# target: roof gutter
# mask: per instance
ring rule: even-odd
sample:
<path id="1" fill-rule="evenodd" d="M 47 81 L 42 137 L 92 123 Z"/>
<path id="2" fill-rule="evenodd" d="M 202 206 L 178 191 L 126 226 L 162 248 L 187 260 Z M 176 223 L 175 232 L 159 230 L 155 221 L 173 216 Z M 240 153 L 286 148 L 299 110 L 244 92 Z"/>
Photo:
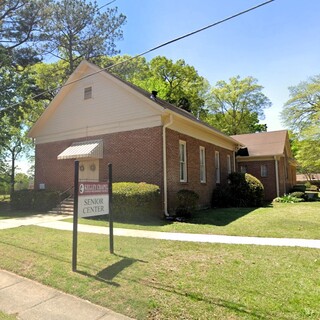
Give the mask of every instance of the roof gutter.
<path id="1" fill-rule="evenodd" d="M 169 116 L 169 122 L 164 125 L 162 134 L 163 140 L 163 178 L 164 188 L 163 186 L 164 194 L 164 213 L 167 218 L 169 216 L 168 209 L 168 200 L 167 181 L 167 157 L 166 146 L 167 142 L 166 135 L 166 128 L 173 124 L 173 118 L 171 114 Z"/>

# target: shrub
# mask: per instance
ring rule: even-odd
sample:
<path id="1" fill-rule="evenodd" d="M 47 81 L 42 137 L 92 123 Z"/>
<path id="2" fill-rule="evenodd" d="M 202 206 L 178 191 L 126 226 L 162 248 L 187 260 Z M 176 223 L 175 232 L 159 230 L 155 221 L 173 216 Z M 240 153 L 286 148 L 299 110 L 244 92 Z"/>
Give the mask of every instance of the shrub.
<path id="1" fill-rule="evenodd" d="M 297 191 L 300 192 L 305 192 L 306 190 L 306 186 L 302 184 L 298 185 L 294 185 L 290 191 L 290 193 L 297 192 Z"/>
<path id="2" fill-rule="evenodd" d="M 214 190 L 212 196 L 211 206 L 214 207 L 227 207 L 232 206 L 232 202 L 231 204 L 232 197 L 230 193 L 230 187 L 225 187 L 219 186 L 215 189 Z"/>
<path id="3" fill-rule="evenodd" d="M 292 196 L 292 194 L 287 194 L 289 195 L 285 195 L 282 197 L 278 197 L 273 200 L 274 202 L 285 203 L 296 203 L 304 201 L 304 199 L 295 197 L 296 196 Z"/>
<path id="4" fill-rule="evenodd" d="M 313 185 L 309 184 L 311 185 L 306 189 L 309 191 L 317 192 L 318 190 L 318 189 L 317 185 Z"/>
<path id="5" fill-rule="evenodd" d="M 113 193 L 112 206 L 115 219 L 128 220 L 135 220 L 144 219 L 148 217 L 156 216 L 160 216 L 161 209 L 160 196 L 160 190 L 158 186 L 141 182 L 142 183 L 126 182 L 118 182 L 113 184 Z"/>
<path id="6" fill-rule="evenodd" d="M 34 193 L 33 190 L 23 190 L 19 191 L 16 191 L 12 194 L 11 199 L 11 206 L 13 209 L 20 210 L 32 210 L 33 208 L 33 202 L 34 198 L 33 193 Z"/>
<path id="7" fill-rule="evenodd" d="M 36 211 L 46 211 L 50 210 L 56 206 L 59 202 L 59 192 L 55 191 L 51 191 L 39 190 L 37 191 L 33 191 L 34 198 L 33 203 L 33 209 Z"/>
<path id="8" fill-rule="evenodd" d="M 306 196 L 304 192 L 296 191 L 297 192 L 290 193 L 290 196 L 298 198 L 305 199 L 305 195 Z"/>
<path id="9" fill-rule="evenodd" d="M 199 200 L 199 196 L 195 191 L 186 189 L 182 189 L 177 192 L 178 205 L 176 211 L 176 215 L 179 217 L 190 217 L 192 213 L 196 208 L 198 200 Z"/>
<path id="10" fill-rule="evenodd" d="M 57 205 L 59 201 L 59 194 L 57 191 L 35 190 L 23 190 L 19 191 L 15 191 L 11 199 L 11 205 L 13 209 L 22 210 L 48 211 Z"/>
<path id="11" fill-rule="evenodd" d="M 230 190 L 231 200 L 232 205 L 238 207 L 255 207 L 263 205 L 264 193 L 264 188 L 261 182 L 255 177 L 250 174 L 246 173 L 239 173 L 235 172 L 230 174 L 229 174 L 228 178 L 230 182 L 229 186 Z"/>

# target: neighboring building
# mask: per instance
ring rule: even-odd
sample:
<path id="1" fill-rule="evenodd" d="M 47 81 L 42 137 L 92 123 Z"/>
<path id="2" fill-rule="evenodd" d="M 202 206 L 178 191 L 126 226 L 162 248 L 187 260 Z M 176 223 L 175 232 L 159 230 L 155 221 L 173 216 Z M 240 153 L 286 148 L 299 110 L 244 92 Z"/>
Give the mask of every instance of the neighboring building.
<path id="1" fill-rule="evenodd" d="M 198 120 L 191 114 L 156 97 L 156 92 L 149 93 L 118 78 L 90 63 L 83 61 L 70 77 L 67 82 L 50 104 L 30 131 L 29 136 L 35 139 L 36 148 L 35 155 L 35 189 L 65 190 L 73 185 L 74 173 L 74 160 L 78 159 L 80 163 L 79 176 L 81 180 L 92 181 L 104 181 L 108 180 L 107 163 L 113 163 L 113 181 L 147 182 L 160 186 L 163 202 L 163 212 L 174 211 L 176 204 L 176 194 L 181 189 L 192 189 L 200 195 L 200 207 L 210 206 L 212 193 L 216 186 L 226 184 L 228 174 L 235 169 L 235 152 L 239 146 L 239 142 Z"/>
<path id="2" fill-rule="evenodd" d="M 309 174 L 297 174 L 296 179 L 298 184 L 304 184 L 308 182 L 312 184 L 319 185 L 320 185 L 320 174 L 318 173 L 311 173 Z"/>
<path id="3" fill-rule="evenodd" d="M 296 184 L 296 162 L 292 157 L 288 135 L 286 129 L 281 131 L 265 132 L 251 134 L 235 135 L 231 137 L 240 142 L 245 148 L 240 149 L 237 153 L 237 170 L 241 172 L 246 172 L 251 174 L 258 178 L 263 183 L 265 190 L 265 200 L 271 200 L 278 196 L 288 193 L 292 187 Z"/>

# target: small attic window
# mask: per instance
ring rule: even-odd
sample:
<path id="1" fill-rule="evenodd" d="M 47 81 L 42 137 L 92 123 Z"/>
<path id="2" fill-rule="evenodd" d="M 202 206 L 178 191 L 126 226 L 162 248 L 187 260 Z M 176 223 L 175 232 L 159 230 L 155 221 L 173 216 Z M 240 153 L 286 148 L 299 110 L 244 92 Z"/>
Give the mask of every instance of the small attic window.
<path id="1" fill-rule="evenodd" d="M 89 87 L 84 88 L 84 100 L 91 99 L 92 97 L 92 88 L 91 86 Z"/>

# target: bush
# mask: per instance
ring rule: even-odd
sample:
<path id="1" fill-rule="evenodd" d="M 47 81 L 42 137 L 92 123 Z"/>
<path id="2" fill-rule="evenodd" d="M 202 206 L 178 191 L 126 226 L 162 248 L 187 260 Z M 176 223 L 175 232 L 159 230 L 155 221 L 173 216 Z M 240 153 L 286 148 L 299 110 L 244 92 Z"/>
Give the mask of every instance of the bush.
<path id="1" fill-rule="evenodd" d="M 11 206 L 13 209 L 20 210 L 32 210 L 33 208 L 33 190 L 22 190 L 20 191 L 15 191 L 11 197 Z"/>
<path id="2" fill-rule="evenodd" d="M 231 201 L 232 197 L 230 193 L 230 187 L 225 187 L 219 186 L 215 189 L 214 190 L 212 196 L 211 206 L 214 207 L 227 207 L 232 206 Z"/>
<path id="3" fill-rule="evenodd" d="M 317 192 L 318 190 L 318 189 L 317 185 L 311 185 L 306 189 L 309 191 Z"/>
<path id="4" fill-rule="evenodd" d="M 304 201 L 304 199 L 303 198 L 299 198 L 292 195 L 293 194 L 287 194 L 289 195 L 285 195 L 282 197 L 278 197 L 273 200 L 274 202 L 285 203 L 296 203 Z"/>
<path id="5" fill-rule="evenodd" d="M 306 186 L 302 184 L 298 185 L 294 185 L 290 191 L 290 193 L 297 192 L 305 192 L 306 190 Z"/>
<path id="6" fill-rule="evenodd" d="M 177 192 L 178 205 L 176 211 L 176 215 L 179 217 L 190 217 L 192 213 L 196 208 L 199 199 L 199 195 L 195 192 L 192 190 L 182 189 Z"/>
<path id="7" fill-rule="evenodd" d="M 113 193 L 112 206 L 115 219 L 128 220 L 135 220 L 144 219 L 148 217 L 156 216 L 160 217 L 161 208 L 160 195 L 160 190 L 158 186 L 151 184 L 144 183 L 124 182 L 117 182 L 112 185 L 113 189 Z"/>
<path id="8" fill-rule="evenodd" d="M 19 191 L 15 191 L 11 198 L 11 205 L 12 209 L 23 210 L 48 211 L 56 206 L 59 202 L 59 192 L 55 191 L 37 190 L 23 190 Z"/>
<path id="9" fill-rule="evenodd" d="M 263 205 L 264 195 L 264 188 L 262 183 L 255 177 L 250 174 L 246 173 L 237 173 L 235 172 L 230 174 L 228 178 L 230 182 L 230 192 L 232 196 L 232 202 L 234 206 L 241 207 L 257 207 Z"/>
<path id="10" fill-rule="evenodd" d="M 301 199 L 305 199 L 304 200 L 306 199 L 306 194 L 304 192 L 296 191 L 297 192 L 290 193 L 290 196 Z"/>

